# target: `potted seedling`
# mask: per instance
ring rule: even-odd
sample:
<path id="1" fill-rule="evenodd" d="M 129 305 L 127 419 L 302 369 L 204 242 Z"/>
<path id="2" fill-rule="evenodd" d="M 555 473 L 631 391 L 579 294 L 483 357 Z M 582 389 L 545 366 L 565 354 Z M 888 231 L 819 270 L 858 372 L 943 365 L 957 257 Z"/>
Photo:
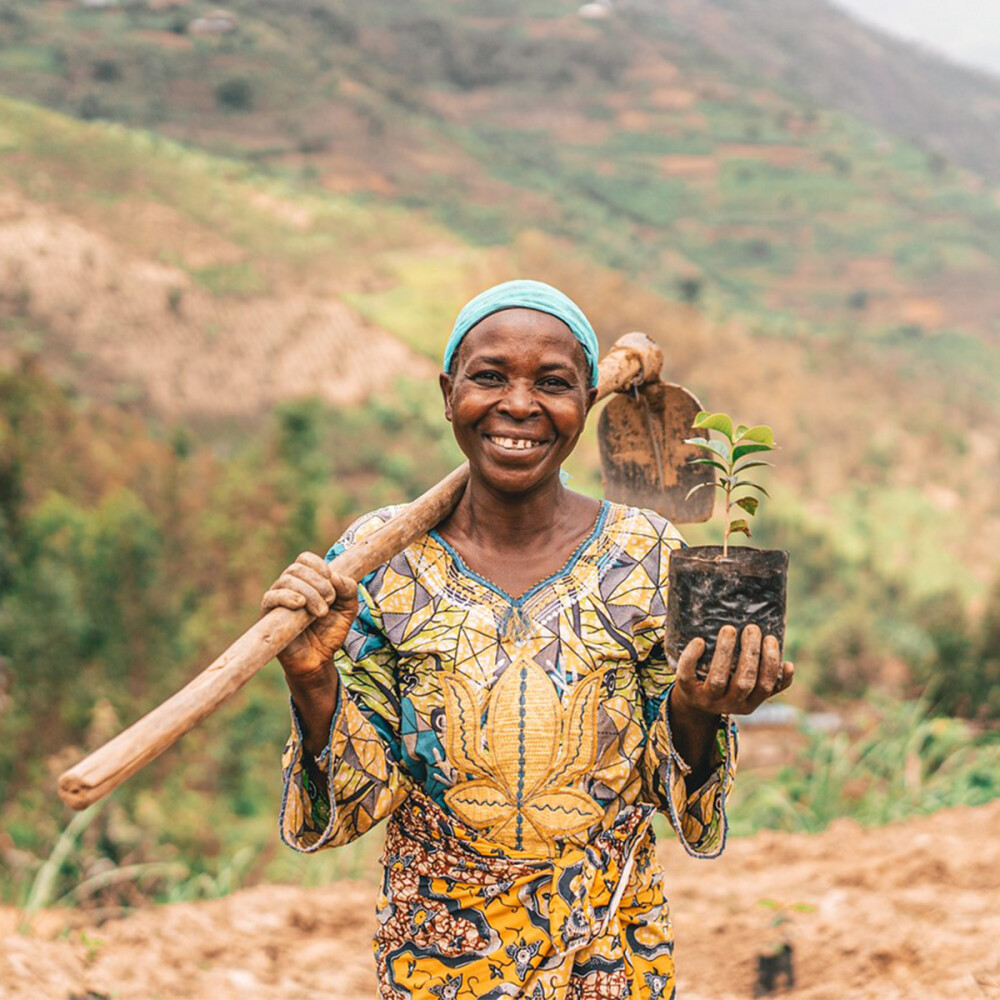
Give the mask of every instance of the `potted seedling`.
<path id="1" fill-rule="evenodd" d="M 792 990 L 795 986 L 794 962 L 794 951 L 790 936 L 790 929 L 793 923 L 793 911 L 804 912 L 815 912 L 816 907 L 807 903 L 788 904 L 772 899 L 760 899 L 758 904 L 772 911 L 771 927 L 773 932 L 773 938 L 765 951 L 757 955 L 757 978 L 754 991 L 754 997 L 769 996 L 779 989 L 779 980 L 783 979 L 785 988 Z"/>
<path id="2" fill-rule="evenodd" d="M 747 473 L 773 464 L 760 456 L 776 448 L 771 427 L 738 425 L 726 413 L 699 412 L 691 428 L 705 432 L 705 436 L 686 440 L 705 453 L 692 462 L 713 467 L 718 474 L 715 482 L 697 484 L 688 495 L 704 488 L 718 488 L 724 496 L 723 545 L 696 546 L 674 551 L 670 556 L 667 619 L 667 656 L 673 667 L 689 641 L 699 636 L 707 645 L 696 670 L 703 679 L 711 662 L 719 629 L 730 624 L 738 630 L 737 653 L 743 628 L 751 622 L 759 626 L 763 635 L 774 634 L 783 646 L 788 553 L 782 550 L 763 550 L 730 544 L 731 535 L 738 533 L 750 537 L 749 519 L 756 515 L 760 501 L 753 493 L 768 495 L 764 487 L 753 481 Z M 720 438 L 710 438 L 713 430 Z"/>

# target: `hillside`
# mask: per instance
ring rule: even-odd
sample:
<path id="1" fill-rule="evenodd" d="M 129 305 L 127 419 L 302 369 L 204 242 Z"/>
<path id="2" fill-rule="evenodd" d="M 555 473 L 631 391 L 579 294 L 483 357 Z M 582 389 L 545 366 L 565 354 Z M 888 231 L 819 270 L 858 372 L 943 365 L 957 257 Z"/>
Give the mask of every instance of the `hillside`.
<path id="1" fill-rule="evenodd" d="M 772 332 L 786 334 L 800 324 L 879 340 L 946 332 L 997 340 L 1000 299 L 1000 208 L 981 178 L 954 168 L 950 161 L 995 165 L 999 83 L 931 59 L 855 24 L 818 0 L 629 3 L 607 21 L 584 22 L 568 0 L 457 3 L 452 0 L 277 5 L 261 0 L 237 0 L 228 32 L 207 36 L 194 28 L 205 4 L 140 2 L 94 10 L 67 3 L 18 1 L 0 23 L 0 89 L 88 118 L 113 118 L 312 179 L 331 190 L 422 209 L 476 244 L 505 245 L 530 228 L 571 240 L 599 261 L 670 297 L 749 315 Z M 936 135 L 955 124 L 978 150 L 975 161 L 935 147 Z M 921 353 L 954 354 L 920 343 Z M 969 356 L 977 348 L 963 340 L 957 349 Z"/>
<path id="2" fill-rule="evenodd" d="M 237 164 L 203 160 L 150 135 L 129 136 L 113 129 L 94 129 L 0 99 L 3 150 L 0 154 L 0 273 L 3 279 L 1 345 L 7 365 L 19 350 L 42 349 L 53 372 L 92 396 L 139 404 L 165 417 L 246 418 L 285 399 L 316 395 L 332 403 L 352 404 L 389 385 L 398 374 L 428 375 L 432 367 L 386 332 L 366 323 L 335 294 L 351 284 L 349 259 L 371 239 L 369 229 L 393 213 L 373 218 L 348 204 L 284 198 L 278 187 L 242 182 Z M 309 276 L 296 267 L 303 256 L 315 265 Z M 402 240 L 404 227 L 388 222 Z"/>
<path id="3" fill-rule="evenodd" d="M 676 940 L 679 995 L 692 1000 L 734 1000 L 753 995 L 756 957 L 786 935 L 795 948 L 796 988 L 779 994 L 797 1000 L 841 1000 L 844 996 L 899 1000 L 989 1000 L 1000 996 L 1000 962 L 995 944 L 1000 925 L 994 900 L 1000 887 L 1000 841 L 995 835 L 1000 805 L 946 812 L 876 830 L 863 830 L 846 820 L 821 836 L 765 834 L 732 842 L 721 860 L 708 863 L 689 859 L 674 841 L 661 844 Z M 365 871 L 363 881 L 341 882 L 312 889 L 275 885 L 252 888 L 218 900 L 150 908 L 101 923 L 81 911 L 58 910 L 39 913 L 30 936 L 17 936 L 17 912 L 0 908 L 0 975 L 10 1000 L 35 1000 L 40 996 L 114 996 L 124 1000 L 212 998 L 216 1000 L 365 1000 L 374 989 L 374 964 L 370 953 L 375 887 L 375 871 Z M 776 902 L 791 922 L 775 930 Z"/>
<path id="4" fill-rule="evenodd" d="M 775 313 L 721 313 L 710 304 L 679 303 L 556 236 L 528 229 L 503 246 L 473 246 L 422 209 L 335 193 L 294 177 L 270 177 L 231 160 L 193 152 L 154 135 L 100 123 L 82 123 L 5 100 L 0 168 L 4 207 L 0 225 L 0 271 L 5 277 L 0 343 L 8 360 L 24 350 L 41 352 L 49 369 L 78 392 L 152 411 L 162 419 L 245 423 L 283 399 L 317 395 L 331 403 L 348 404 L 372 390 L 384 394 L 400 373 L 426 379 L 457 308 L 479 287 L 517 272 L 550 280 L 580 298 L 607 346 L 629 329 L 643 329 L 666 346 L 669 375 L 693 387 L 708 405 L 749 414 L 780 428 L 782 472 L 777 494 L 797 522 L 838 536 L 841 551 L 869 558 L 890 575 L 905 572 L 927 594 L 953 584 L 972 594 L 992 580 L 1000 537 L 998 383 L 1000 348 L 983 335 L 906 326 L 878 336 L 783 321 Z M 586 488 L 597 488 L 595 448 L 589 444 L 571 469 Z M 836 448 L 815 447 L 835 435 Z"/>
<path id="5" fill-rule="evenodd" d="M 886 131 L 974 171 L 995 182 L 1000 179 L 1000 77 L 958 65 L 941 56 L 857 22 L 828 0 L 632 0 L 632 4 L 648 18 L 667 21 L 669 33 L 705 48 L 721 60 L 733 62 L 815 102 L 820 107 L 842 109 Z"/>

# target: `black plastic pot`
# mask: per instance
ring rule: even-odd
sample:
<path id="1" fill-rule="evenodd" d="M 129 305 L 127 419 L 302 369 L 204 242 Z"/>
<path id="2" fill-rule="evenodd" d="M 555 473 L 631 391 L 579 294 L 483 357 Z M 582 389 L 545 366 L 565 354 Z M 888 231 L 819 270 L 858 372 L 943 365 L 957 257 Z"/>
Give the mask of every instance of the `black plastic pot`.
<path id="1" fill-rule="evenodd" d="M 740 635 L 747 624 L 759 625 L 763 635 L 774 634 L 783 648 L 785 623 L 788 553 L 783 550 L 767 550 L 730 546 L 727 558 L 722 559 L 722 546 L 698 546 L 673 551 L 670 556 L 666 648 L 669 662 L 675 667 L 681 653 L 692 638 L 702 637 L 707 645 L 697 667 L 698 675 L 704 677 L 711 662 L 719 630 L 725 625 L 733 625 Z M 738 635 L 736 657 L 741 648 Z"/>

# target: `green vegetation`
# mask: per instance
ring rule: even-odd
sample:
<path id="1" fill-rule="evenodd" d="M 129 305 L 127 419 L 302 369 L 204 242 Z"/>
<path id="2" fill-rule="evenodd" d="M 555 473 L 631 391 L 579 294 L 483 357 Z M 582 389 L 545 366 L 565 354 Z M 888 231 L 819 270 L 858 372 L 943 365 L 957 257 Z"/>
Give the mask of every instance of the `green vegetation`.
<path id="1" fill-rule="evenodd" d="M 372 870 L 378 838 L 304 862 L 279 846 L 274 827 L 279 794 L 278 753 L 287 733 L 286 693 L 278 671 L 266 672 L 234 701 L 84 818 L 73 819 L 54 797 L 54 776 L 70 761 L 177 688 L 253 619 L 264 586 L 308 539 L 321 551 L 361 509 L 414 496 L 458 460 L 432 384 L 400 383 L 391 398 L 362 408 L 330 410 L 314 400 L 284 404 L 258 433 L 219 460 L 184 428 L 150 430 L 133 412 L 74 402 L 28 366 L 0 379 L 0 793 L 6 842 L 0 868 L 4 899 L 35 907 L 56 901 L 115 907 L 140 901 L 203 898 L 263 879 L 313 882 Z M 915 706 L 883 707 L 875 721 L 860 722 L 858 740 L 811 733 L 800 763 L 767 782 L 744 776 L 735 815 L 738 833 L 773 824 L 788 828 L 815 828 L 845 813 L 871 823 L 958 802 L 976 803 L 997 795 L 997 737 L 936 713 L 1000 714 L 984 692 L 1000 692 L 1000 585 L 981 621 L 970 624 L 960 602 L 918 598 L 872 569 L 865 556 L 842 551 L 821 527 L 810 525 L 776 501 L 761 538 L 793 552 L 787 647 L 807 682 L 829 694 L 864 692 L 887 655 L 905 656 L 926 696 Z M 914 754 L 920 758 L 920 788 L 912 787 Z"/>
<path id="2" fill-rule="evenodd" d="M 73 820 L 55 797 L 55 772 L 178 688 L 257 617 L 262 590 L 305 544 L 322 552 L 364 508 L 408 499 L 456 465 L 460 457 L 440 413 L 435 385 L 400 382 L 388 404 L 338 411 L 309 400 L 282 405 L 267 425 L 222 461 L 181 428 L 150 433 L 143 420 L 125 410 L 76 403 L 28 366 L 0 377 L 0 797 L 5 835 L 0 871 L 3 900 L 38 905 L 63 898 L 113 906 L 148 893 L 159 898 L 188 898 L 225 891 L 246 879 L 304 877 L 297 861 L 275 843 L 279 783 L 278 754 L 288 732 L 287 697 L 279 671 L 268 672 L 169 755 L 147 768 L 86 821 Z M 348 872 L 371 856 L 375 845 L 364 844 L 324 862 L 307 877 Z"/>
<path id="3" fill-rule="evenodd" d="M 765 828 L 812 833 L 821 831 L 838 818 L 852 818 L 865 825 L 877 825 L 950 807 L 980 805 L 1000 797 L 1000 732 L 979 733 L 962 720 L 933 716 L 924 700 L 905 703 L 881 702 L 866 710 L 859 735 L 804 730 L 801 748 L 794 763 L 782 767 L 777 774 L 748 774 L 736 784 L 732 812 L 734 834 L 745 835 Z"/>

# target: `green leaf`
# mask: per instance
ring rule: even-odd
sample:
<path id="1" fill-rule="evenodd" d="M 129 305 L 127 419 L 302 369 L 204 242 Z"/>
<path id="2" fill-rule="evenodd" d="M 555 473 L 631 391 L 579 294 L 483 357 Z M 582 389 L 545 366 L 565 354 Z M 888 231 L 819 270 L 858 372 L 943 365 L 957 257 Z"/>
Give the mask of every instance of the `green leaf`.
<path id="1" fill-rule="evenodd" d="M 765 496 L 770 497 L 770 495 L 764 487 L 746 480 L 738 480 L 734 485 L 733 489 L 745 486 L 755 489 L 762 493 Z"/>
<path id="2" fill-rule="evenodd" d="M 728 443 L 721 441 L 708 441 L 698 438 L 693 438 L 689 439 L 685 439 L 685 443 L 693 445 L 712 452 L 720 456 L 727 465 L 731 462 L 731 458 L 730 447 Z"/>
<path id="3" fill-rule="evenodd" d="M 709 413 L 705 411 L 700 411 L 691 427 L 699 429 L 708 429 L 715 430 L 723 434 L 732 442 L 733 438 L 733 427 L 731 418 L 726 413 Z"/>
<path id="4" fill-rule="evenodd" d="M 759 460 L 751 460 L 740 463 L 733 468 L 733 473 L 737 475 L 747 469 L 758 467 L 774 467 L 774 463 L 764 460 L 757 459 Z"/>
<path id="5" fill-rule="evenodd" d="M 684 439 L 684 443 L 705 449 L 709 449 L 710 440 L 707 438 L 696 437 L 694 438 L 690 438 Z"/>
<path id="6" fill-rule="evenodd" d="M 709 465 L 719 470 L 724 473 L 728 473 L 728 466 L 724 465 L 720 462 L 709 458 L 697 458 L 689 460 L 688 464 L 693 465 Z"/>
<path id="7" fill-rule="evenodd" d="M 736 506 L 740 507 L 753 517 L 756 513 L 759 505 L 759 500 L 752 497 L 744 497 L 735 501 Z"/>
<path id="8" fill-rule="evenodd" d="M 729 526 L 730 532 L 737 532 L 745 534 L 748 538 L 752 536 L 748 522 L 744 519 L 739 519 L 731 522 Z"/>
<path id="9" fill-rule="evenodd" d="M 766 445 L 772 448 L 775 447 L 773 432 L 769 426 L 763 425 L 755 425 L 745 430 L 740 438 Z"/>
<path id="10" fill-rule="evenodd" d="M 747 455 L 759 452 L 764 452 L 772 450 L 772 446 L 764 444 L 747 444 L 737 446 L 733 449 L 732 456 L 733 460 L 737 461 Z"/>
<path id="11" fill-rule="evenodd" d="M 745 434 L 748 429 L 749 429 L 746 425 L 740 424 L 736 429 L 734 433 L 734 440 L 740 440 Z"/>

